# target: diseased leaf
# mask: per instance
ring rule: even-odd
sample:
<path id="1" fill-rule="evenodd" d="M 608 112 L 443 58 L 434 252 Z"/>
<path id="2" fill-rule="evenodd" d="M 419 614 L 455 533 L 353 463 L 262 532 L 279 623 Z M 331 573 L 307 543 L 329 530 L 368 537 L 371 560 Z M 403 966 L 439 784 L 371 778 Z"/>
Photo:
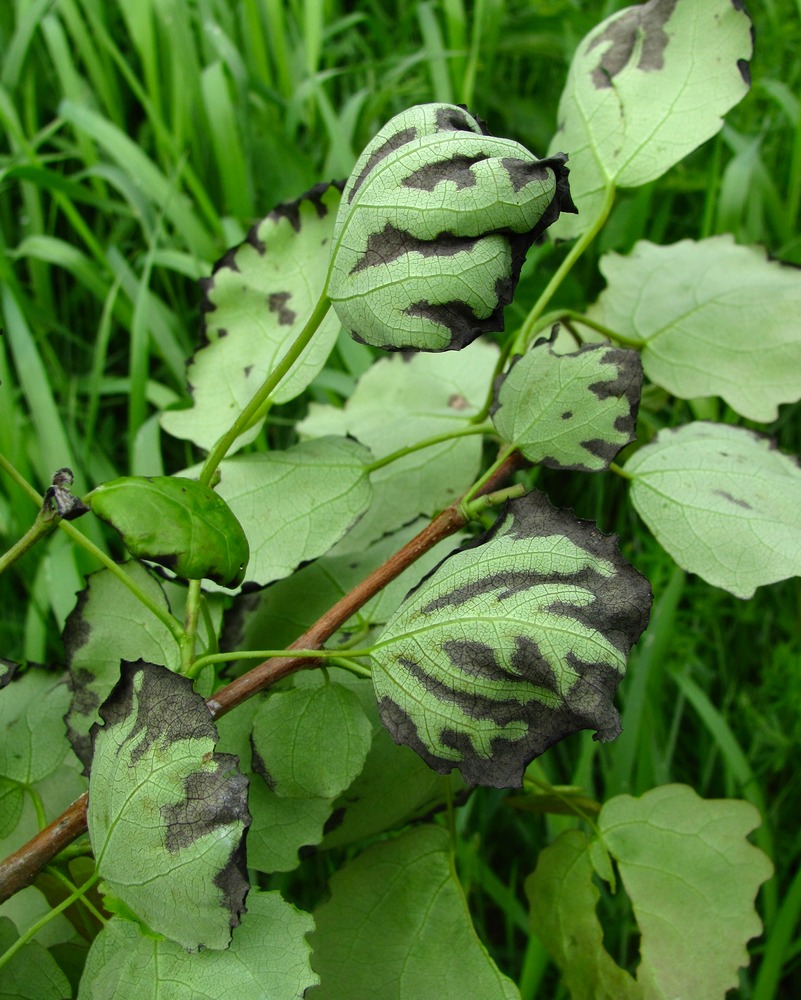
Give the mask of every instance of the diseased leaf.
<path id="1" fill-rule="evenodd" d="M 591 317 L 625 337 L 642 343 L 642 365 L 648 377 L 682 399 L 718 395 L 746 418 L 770 422 L 778 417 L 778 405 L 801 399 L 801 271 L 769 259 L 761 248 L 738 246 L 729 234 L 698 241 L 684 240 L 666 247 L 640 240 L 626 258 L 610 252 L 599 263 L 608 286 L 588 313 Z"/>
<path id="2" fill-rule="evenodd" d="M 229 251 L 217 264 L 211 277 L 202 283 L 204 294 L 204 333 L 208 343 L 195 353 L 187 374 L 193 405 L 190 409 L 165 412 L 160 419 L 166 432 L 210 450 L 235 419 L 302 330 L 311 315 L 326 278 L 330 244 L 340 193 L 339 185 L 317 185 L 295 202 L 280 205 L 251 230 L 245 242 Z M 300 394 L 323 368 L 341 326 L 333 311 L 328 314 L 298 362 L 271 396 L 275 403 L 285 402 Z M 238 438 L 232 451 L 253 440 L 259 434 L 261 420 Z"/>
<path id="3" fill-rule="evenodd" d="M 558 110 L 558 128 L 550 148 L 569 150 L 572 195 L 580 213 L 576 219 L 562 217 L 552 230 L 555 238 L 568 239 L 584 233 L 597 219 L 607 185 L 633 188 L 655 179 L 720 130 L 723 115 L 746 95 L 749 85 L 748 63 L 752 52 L 751 22 L 741 3 L 730 0 L 653 0 L 617 12 L 593 29 L 580 44 L 574 56 Z"/>
<path id="4" fill-rule="evenodd" d="M 526 254 L 535 239 L 564 211 L 574 211 L 569 193 L 564 153 L 539 161 L 519 143 L 487 135 L 482 123 L 463 108 L 447 104 L 418 105 L 394 117 L 364 149 L 345 188 L 334 231 L 328 292 L 343 325 L 357 340 L 388 349 L 447 350 L 463 348 L 483 332 L 503 329 L 503 308 L 512 298 Z"/>
<path id="5" fill-rule="evenodd" d="M 330 881 L 331 898 L 315 911 L 316 930 L 310 939 L 313 947 L 312 964 L 322 983 L 306 993 L 307 1000 L 417 1000 L 430 997 L 440 1000 L 463 1000 L 474 997 L 483 1000 L 520 1000 L 516 986 L 497 969 L 471 924 L 466 901 L 450 860 L 448 836 L 443 829 L 428 826 L 414 829 L 393 840 L 373 846 L 337 872 Z"/>
<path id="6" fill-rule="evenodd" d="M 314 928 L 312 918 L 284 901 L 277 892 L 260 892 L 253 890 L 248 897 L 248 910 L 227 951 L 203 951 L 189 956 L 176 942 L 146 936 L 135 923 L 116 918 L 109 921 L 92 946 L 81 983 L 79 1000 L 155 1000 L 162 997 L 171 1000 L 263 1000 L 267 998 L 278 1000 L 303 997 L 305 990 L 319 981 L 309 964 L 309 946 L 304 936 Z"/>
<path id="7" fill-rule="evenodd" d="M 318 686 L 306 686 L 272 694 L 261 704 L 252 727 L 253 766 L 273 791 L 283 798 L 334 798 L 347 788 L 361 771 L 371 743 L 372 729 L 357 696 L 346 687 L 335 683 L 324 683 Z"/>
<path id="8" fill-rule="evenodd" d="M 738 984 L 737 969 L 749 962 L 745 944 L 762 930 L 753 904 L 759 887 L 773 873 L 769 859 L 746 838 L 760 821 L 758 812 L 748 803 L 730 800 L 702 800 L 689 786 L 668 785 L 651 790 L 639 798 L 618 795 L 604 805 L 597 820 L 599 837 L 591 841 L 582 831 L 567 831 L 539 855 L 536 872 L 527 880 L 532 926 L 560 968 L 573 1000 L 649 1000 L 653 997 L 697 997 L 720 1000 Z M 640 931 L 640 960 L 635 979 L 617 965 L 603 948 L 603 932 L 595 909 L 600 894 L 593 883 L 594 874 L 610 881 L 609 855 L 615 861 Z"/>
<path id="9" fill-rule="evenodd" d="M 247 808 L 247 778 L 237 772 L 237 758 L 214 751 L 218 736 L 208 708 L 187 679 L 159 666 L 141 661 L 122 664 L 122 677 L 99 711 L 105 725 L 92 727 L 93 756 L 89 790 L 88 827 L 97 866 L 110 891 L 152 929 L 167 936 L 189 950 L 229 947 L 231 928 L 238 925 L 248 887 L 245 875 L 244 837 L 250 818 Z"/>
<path id="10" fill-rule="evenodd" d="M 520 785 L 526 764 L 556 742 L 581 729 L 596 729 L 596 739 L 613 740 L 620 732 L 619 715 L 611 702 L 631 647 L 647 624 L 651 598 L 648 583 L 620 557 L 615 538 L 602 535 L 591 523 L 578 521 L 567 511 L 555 510 L 540 492 L 509 502 L 491 530 L 475 543 L 447 557 L 404 602 L 388 623 L 375 649 L 373 676 L 381 717 L 394 739 L 415 749 L 432 768 L 444 773 L 457 766 L 466 782 L 501 787 Z"/>
<path id="11" fill-rule="evenodd" d="M 642 384 L 642 367 L 636 351 L 592 344 L 570 354 L 556 354 L 548 341 L 541 341 L 515 362 L 509 371 L 498 380 L 493 422 L 505 441 L 516 446 L 528 460 L 551 467 L 587 471 L 604 471 L 619 450 L 634 439 L 637 412 Z"/>
<path id="12" fill-rule="evenodd" d="M 470 350 L 454 355 L 395 355 L 378 361 L 364 374 L 343 409 L 312 404 L 309 417 L 299 424 L 299 433 L 314 437 L 333 433 L 351 435 L 368 447 L 377 460 L 425 439 L 465 428 L 484 404 L 499 353 L 496 346 L 477 341 Z M 334 554 L 361 553 L 370 543 L 423 515 L 429 516 L 456 500 L 472 483 L 478 474 L 481 457 L 481 437 L 477 435 L 454 439 L 407 455 L 370 474 L 373 496 L 371 507 L 337 547 Z"/>
<path id="13" fill-rule="evenodd" d="M 0 689 L 6 686 L 12 679 L 19 666 L 20 665 L 15 662 L 0 656 Z"/>
<path id="14" fill-rule="evenodd" d="M 49 951 L 36 941 L 29 941 L 0 970 L 0 999 L 5 1000 L 61 1000 L 72 995 L 70 984 Z M 13 922 L 7 916 L 0 916 L 0 955 L 4 954 L 19 938 L 19 934 Z"/>
<path id="15" fill-rule="evenodd" d="M 661 430 L 653 442 L 640 449 L 626 463 L 625 470 L 632 479 L 630 496 L 636 509 L 660 543 L 681 567 L 743 599 L 752 596 L 756 587 L 801 574 L 801 472 L 797 460 L 779 452 L 771 440 L 743 428 L 705 422 L 695 422 L 678 428 Z"/>
<path id="16" fill-rule="evenodd" d="M 218 490 L 240 522 L 250 543 L 250 556 L 246 581 L 263 586 L 288 575 L 301 563 L 316 558 L 330 549 L 369 506 L 372 493 L 366 466 L 371 460 L 371 454 L 357 442 L 342 438 L 326 437 L 298 444 L 286 450 L 240 456 L 220 463 L 221 479 Z"/>
<path id="17" fill-rule="evenodd" d="M 120 678 L 120 659 L 143 659 L 176 670 L 180 665 L 180 651 L 169 629 L 109 570 L 104 569 L 90 575 L 65 625 L 63 639 L 73 698 L 66 718 L 69 739 L 87 774 L 91 760 L 90 728 L 100 719 L 97 710 Z M 162 586 L 142 564 L 131 561 L 120 567 L 154 603 L 166 611 L 170 610 Z"/>
<path id="18" fill-rule="evenodd" d="M 248 543 L 243 529 L 223 499 L 214 491 L 196 481 L 180 477 L 158 476 L 154 477 L 125 477 L 102 484 L 86 496 L 92 510 L 109 523 L 120 533 L 128 549 L 134 556 L 155 562 L 168 568 L 184 579 L 210 579 L 226 587 L 236 587 L 243 581 L 248 560 Z"/>

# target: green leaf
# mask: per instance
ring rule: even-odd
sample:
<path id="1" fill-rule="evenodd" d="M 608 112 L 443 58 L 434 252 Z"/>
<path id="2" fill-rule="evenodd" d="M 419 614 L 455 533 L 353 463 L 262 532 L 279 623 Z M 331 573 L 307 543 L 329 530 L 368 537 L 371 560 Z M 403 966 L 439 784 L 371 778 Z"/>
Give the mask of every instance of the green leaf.
<path id="1" fill-rule="evenodd" d="M 420 519 L 397 532 L 386 536 L 360 552 L 323 556 L 255 595 L 245 594 L 227 619 L 228 625 L 235 628 L 241 639 L 238 643 L 240 649 L 282 649 L 290 644 L 341 598 L 417 534 L 429 521 Z M 447 554 L 459 544 L 463 536 L 458 533 L 442 541 L 427 552 L 365 604 L 343 627 L 342 631 L 346 633 L 385 623 L 411 588 Z"/>
<path id="2" fill-rule="evenodd" d="M 737 246 L 730 234 L 698 241 L 684 240 L 667 247 L 640 240 L 627 257 L 607 253 L 599 263 L 608 285 L 588 315 L 628 339 L 641 342 L 643 367 L 648 377 L 682 399 L 718 395 L 746 418 L 768 422 L 778 417 L 778 404 L 801 399 L 801 332 L 798 321 L 801 310 L 801 277 L 798 270 L 769 259 L 761 248 Z"/>
<path id="3" fill-rule="evenodd" d="M 597 729 L 596 739 L 613 740 L 620 732 L 619 716 L 611 701 L 625 667 L 628 651 L 647 624 L 651 598 L 648 583 L 620 557 L 615 538 L 602 535 L 590 522 L 577 521 L 569 511 L 555 510 L 540 492 L 509 502 L 491 530 L 475 543 L 446 558 L 405 601 L 387 625 L 375 649 L 373 678 L 382 719 L 395 740 L 415 748 L 432 768 L 444 773 L 457 766 L 467 783 L 519 787 L 526 764 L 556 742 L 581 729 Z"/>
<path id="4" fill-rule="evenodd" d="M 70 690 L 63 680 L 41 669 L 30 668 L 23 672 L 17 672 L 11 684 L 7 685 L 0 696 L 0 776 L 23 785 L 32 785 L 56 771 L 70 749 L 62 720 L 70 701 Z"/>
<path id="5" fill-rule="evenodd" d="M 169 629 L 109 570 L 104 569 L 88 576 L 86 588 L 79 594 L 77 604 L 66 621 L 63 639 L 73 699 L 66 718 L 70 741 L 87 774 L 91 759 L 90 728 L 100 719 L 97 710 L 120 678 L 120 659 L 134 660 L 140 658 L 177 670 L 180 666 L 180 651 Z M 132 561 L 120 567 L 154 603 L 166 611 L 170 610 L 162 586 L 144 566 Z"/>
<path id="6" fill-rule="evenodd" d="M 291 574 L 300 563 L 316 558 L 330 549 L 369 506 L 372 496 L 366 465 L 371 459 L 370 453 L 357 442 L 341 438 L 327 437 L 299 444 L 286 450 L 240 456 L 221 462 L 218 492 L 227 502 L 241 524 L 250 544 L 250 560 L 247 571 L 247 582 L 263 585 Z"/>
<path id="7" fill-rule="evenodd" d="M 425 104 L 399 114 L 379 131 L 359 158 L 344 191 L 334 231 L 328 294 L 344 326 L 357 340 L 388 349 L 446 350 L 463 348 L 483 332 L 503 329 L 503 307 L 511 301 L 525 256 L 533 241 L 564 211 L 572 211 L 563 153 L 539 161 L 519 143 L 488 135 L 480 122 L 463 108 L 448 104 Z"/>
<path id="8" fill-rule="evenodd" d="M 730 800 L 703 800 L 688 786 L 667 784 L 636 799 L 624 794 L 606 802 L 598 818 L 599 840 L 590 841 L 581 831 L 568 831 L 540 855 L 537 869 L 526 885 L 531 902 L 532 926 L 561 968 L 573 1000 L 645 1000 L 652 997 L 701 997 L 716 1000 L 738 985 L 737 969 L 748 963 L 747 941 L 762 931 L 753 903 L 760 885 L 773 874 L 769 859 L 745 838 L 761 822 L 757 810 L 748 803 Z M 610 870 L 605 851 L 613 858 L 631 903 L 641 936 L 636 982 L 613 962 L 602 946 L 602 929 L 594 908 L 600 895 L 593 884 L 594 871 L 607 879 Z"/>
<path id="9" fill-rule="evenodd" d="M 105 927 L 93 944 L 88 957 L 78 1000 L 199 1000 L 229 1000 L 257 1000 L 301 997 L 307 989 L 319 981 L 309 966 L 309 946 L 304 937 L 313 927 L 312 918 L 284 901 L 277 892 L 259 892 L 254 890 L 249 894 L 247 911 L 227 951 L 204 951 L 189 955 L 175 942 L 146 936 L 138 925 L 115 917 Z"/>
<path id="10" fill-rule="evenodd" d="M 24 945 L 0 971 L 0 999 L 5 1000 L 62 1000 L 73 995 L 68 980 L 48 950 L 34 940 Z M 19 938 L 19 934 L 13 922 L 7 916 L 0 916 L 0 955 L 4 954 Z"/>
<path id="11" fill-rule="evenodd" d="M 218 735 L 204 700 L 193 691 L 189 680 L 162 667 L 141 661 L 122 664 L 122 677 L 99 711 L 105 725 L 92 727 L 93 757 L 89 789 L 88 828 L 99 871 L 109 889 L 149 927 L 188 948 L 227 949 L 232 928 L 238 925 L 248 887 L 244 872 L 244 833 L 251 820 L 246 807 L 247 779 L 236 772 L 237 758 L 214 751 Z"/>
<path id="12" fill-rule="evenodd" d="M 271 791 L 257 775 L 250 781 L 249 805 L 253 821 L 248 833 L 247 860 L 248 866 L 262 872 L 270 873 L 293 871 L 300 863 L 298 852 L 301 848 L 319 844 L 323 838 L 325 825 L 331 814 L 333 807 L 332 800 L 327 798 L 284 798 Z"/>
<path id="13" fill-rule="evenodd" d="M 653 442 L 637 451 L 626 463 L 625 470 L 632 479 L 630 499 L 654 535 L 681 567 L 743 599 L 752 596 L 756 587 L 801 574 L 801 525 L 797 514 L 801 507 L 801 472 L 797 459 L 781 454 L 771 440 L 744 428 L 705 422 L 696 422 L 673 429 L 662 430 Z"/>
<path id="14" fill-rule="evenodd" d="M 451 864 L 447 834 L 441 828 L 420 827 L 393 840 L 375 845 L 337 872 L 330 881 L 331 899 L 316 910 L 312 963 L 321 978 L 321 985 L 307 992 L 308 1000 L 418 1000 L 426 996 L 440 1000 L 463 1000 L 467 997 L 485 1000 L 520 1000 L 516 986 L 498 971 L 471 924 L 464 894 Z"/>
<path id="15" fill-rule="evenodd" d="M 311 404 L 309 416 L 298 427 L 301 435 L 350 434 L 369 448 L 376 460 L 430 437 L 464 429 L 486 400 L 498 354 L 496 346 L 479 342 L 458 355 L 394 355 L 376 362 L 362 377 L 344 409 Z M 369 510 L 337 548 L 337 553 L 361 553 L 371 542 L 423 515 L 429 516 L 456 500 L 472 483 L 478 473 L 481 457 L 481 437 L 477 435 L 454 439 L 411 453 L 370 474 L 374 500 Z"/>
<path id="16" fill-rule="evenodd" d="M 319 298 L 327 274 L 329 249 L 340 193 L 338 185 L 317 185 L 295 202 L 280 205 L 251 230 L 245 242 L 229 251 L 217 264 L 211 277 L 203 283 L 204 332 L 207 342 L 194 356 L 186 373 L 194 403 L 190 409 L 165 412 L 161 418 L 162 427 L 171 435 L 188 439 L 207 450 L 224 434 L 302 330 Z M 341 327 L 333 311 L 327 316 L 297 363 L 271 396 L 275 403 L 285 402 L 300 394 L 322 369 Z M 237 439 L 234 449 L 252 441 L 260 431 L 260 420 Z"/>
<path id="17" fill-rule="evenodd" d="M 618 451 L 635 438 L 636 417 L 642 385 L 642 368 L 637 352 L 603 345 L 588 345 L 571 354 L 556 354 L 548 341 L 540 341 L 508 371 L 497 383 L 493 422 L 505 441 L 517 447 L 528 460 L 551 467 L 587 471 L 604 471 Z"/>
<path id="18" fill-rule="evenodd" d="M 254 720 L 252 733 L 254 769 L 279 796 L 293 798 L 334 798 L 347 788 L 361 771 L 371 743 L 372 729 L 357 696 L 345 686 L 329 682 L 314 687 L 308 686 L 271 694 L 262 704 Z"/>
<path id="19" fill-rule="evenodd" d="M 236 587 L 243 581 L 248 558 L 248 545 L 243 529 L 223 499 L 208 487 L 196 481 L 180 477 L 157 476 L 153 477 L 124 477 L 99 485 L 86 498 L 94 512 L 113 526 L 121 535 L 129 551 L 138 558 L 150 560 L 168 568 L 184 579 L 210 579 L 226 587 Z"/>
<path id="20" fill-rule="evenodd" d="M 345 681 L 358 696 L 373 728 L 372 742 L 363 769 L 355 780 L 333 804 L 333 809 L 325 827 L 324 849 L 346 846 L 387 830 L 395 829 L 412 819 L 430 812 L 443 803 L 448 781 L 429 768 L 420 757 L 408 747 L 397 745 L 380 722 L 372 682 L 366 679 L 358 679 L 351 676 Z M 450 795 L 456 794 L 461 786 L 450 778 Z"/>
<path id="21" fill-rule="evenodd" d="M 569 239 L 586 231 L 598 216 L 607 186 L 635 187 L 656 179 L 720 129 L 723 115 L 746 95 L 749 85 L 748 61 L 752 52 L 751 22 L 741 3 L 730 0 L 650 0 L 645 4 L 626 8 L 603 21 L 582 40 L 574 56 L 558 109 L 558 128 L 550 148 L 570 151 L 572 193 L 580 214 L 577 219 L 561 219 L 552 232 L 556 238 Z"/>

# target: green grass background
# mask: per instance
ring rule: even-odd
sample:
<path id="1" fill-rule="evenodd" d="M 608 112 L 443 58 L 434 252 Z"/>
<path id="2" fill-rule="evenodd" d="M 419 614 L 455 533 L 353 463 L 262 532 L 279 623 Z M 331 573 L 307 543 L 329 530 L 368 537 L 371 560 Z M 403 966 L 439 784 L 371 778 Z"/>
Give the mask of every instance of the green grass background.
<path id="1" fill-rule="evenodd" d="M 169 472 L 192 462 L 190 446 L 160 436 L 156 410 L 185 396 L 184 363 L 198 339 L 199 299 L 196 280 L 275 203 L 295 197 L 318 180 L 345 177 L 362 147 L 391 115 L 414 103 L 432 100 L 465 103 L 491 126 L 542 155 L 555 128 L 556 107 L 572 52 L 586 30 L 624 3 L 577 0 L 445 0 L 348 3 L 330 0 L 3 0 L 0 13 L 0 451 L 41 492 L 61 465 L 75 470 L 77 492 L 120 474 Z M 745 603 L 679 572 L 632 513 L 620 484 L 543 472 L 540 481 L 556 500 L 620 533 L 627 556 L 652 580 L 656 598 L 654 618 L 620 691 L 625 733 L 602 753 L 586 734 L 550 751 L 541 761 L 542 776 L 557 784 L 578 783 L 601 800 L 670 781 L 688 782 L 703 795 L 747 797 L 764 815 L 755 839 L 773 858 L 778 873 L 759 896 L 766 929 L 737 995 L 758 1000 L 801 996 L 801 806 L 801 587 L 798 580 L 763 589 Z M 609 225 L 560 291 L 560 300 L 579 308 L 600 290 L 597 256 L 610 247 L 625 253 L 639 237 L 666 242 L 732 231 L 741 242 L 760 242 L 776 257 L 801 265 L 801 0 L 768 0 L 751 5 L 757 34 L 752 93 L 729 117 L 722 132 L 659 181 L 621 195 Z M 522 885 L 540 850 L 569 820 L 534 816 L 509 807 L 505 792 L 482 790 L 457 812 L 457 863 L 480 931 L 502 969 L 518 981 L 524 998 L 564 996 L 539 942 L 529 935 Z M 58 635 L 91 562 L 56 536 L 0 578 L 0 655 L 56 664 L 61 656 Z M 676 402 L 654 392 L 643 411 L 647 431 L 696 417 L 736 419 L 716 401 Z M 7 547 L 27 529 L 36 510 L 22 488 L 5 475 L 0 478 L 0 536 Z M 339 349 L 310 393 L 334 401 L 353 385 L 353 359 Z M 607 943 L 618 961 L 636 962 L 629 915 L 620 901 L 604 899 L 615 932 Z M 798 406 L 784 408 L 772 432 L 786 451 L 801 454 Z M 296 898 L 313 897 L 327 861 L 320 858 L 283 883 Z M 545 282 L 529 267 L 507 323 L 522 317 Z M 532 254 L 547 278 L 558 250 L 546 244 Z M 287 435 L 279 416 L 272 433 Z"/>

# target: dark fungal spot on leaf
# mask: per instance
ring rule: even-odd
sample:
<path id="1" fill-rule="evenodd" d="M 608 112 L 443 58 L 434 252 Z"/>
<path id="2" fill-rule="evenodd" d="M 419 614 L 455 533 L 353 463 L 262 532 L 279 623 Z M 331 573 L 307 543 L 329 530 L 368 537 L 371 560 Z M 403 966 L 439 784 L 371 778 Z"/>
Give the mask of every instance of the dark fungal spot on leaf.
<path id="1" fill-rule="evenodd" d="M 213 880 L 214 885 L 222 891 L 221 905 L 230 912 L 229 925 L 232 930 L 241 923 L 241 914 L 248 911 L 244 904 L 250 886 L 247 876 L 247 865 L 245 831 L 237 844 L 233 849 L 226 864 L 217 874 Z M 251 818 L 245 807 L 247 816 L 246 827 L 250 825 Z"/>
<path id="2" fill-rule="evenodd" d="M 86 606 L 90 592 L 90 586 L 88 582 L 86 587 L 78 593 L 76 605 L 67 617 L 62 635 L 62 640 L 64 647 L 67 664 L 69 666 L 72 659 L 79 649 L 88 643 L 91 633 L 91 627 L 86 617 Z"/>
<path id="3" fill-rule="evenodd" d="M 275 791 L 276 783 L 257 748 L 251 734 L 250 742 L 251 746 L 251 768 L 255 774 L 262 778 L 262 779 L 271 791 Z"/>
<path id="4" fill-rule="evenodd" d="M 297 315 L 294 311 L 288 308 L 286 304 L 292 296 L 292 292 L 276 292 L 270 294 L 268 298 L 268 307 L 270 312 L 278 314 L 278 321 L 279 325 L 291 325 L 295 322 Z"/>
<path id="5" fill-rule="evenodd" d="M 450 396 L 447 402 L 448 407 L 457 411 L 462 411 L 468 408 L 470 404 L 466 398 L 460 394 L 456 393 Z"/>
<path id="6" fill-rule="evenodd" d="M 252 820 L 247 807 L 248 778 L 238 772 L 238 757 L 228 754 L 214 754 L 212 759 L 217 770 L 197 770 L 186 776 L 184 783 L 184 798 L 179 802 L 162 806 L 160 812 L 165 825 L 165 846 L 170 853 L 177 853 L 191 846 L 194 841 L 220 827 L 241 821 L 247 828 Z"/>
<path id="7" fill-rule="evenodd" d="M 459 155 L 429 163 L 415 170 L 401 181 L 402 186 L 432 192 L 440 182 L 449 181 L 454 183 L 457 190 L 476 186 L 477 181 L 472 169 L 475 164 L 488 158 L 482 154 L 474 157 Z"/>
<path id="8" fill-rule="evenodd" d="M 483 333 L 493 332 L 503 328 L 503 305 L 509 300 L 504 299 L 486 318 L 479 318 L 465 302 L 453 301 L 439 304 L 423 301 L 411 305 L 404 310 L 407 315 L 427 319 L 449 331 L 451 349 L 458 349 L 470 343 Z"/>
<path id="9" fill-rule="evenodd" d="M 4 657 L 0 657 L 0 689 L 6 686 L 13 678 L 19 667 L 19 664 Z"/>
<path id="10" fill-rule="evenodd" d="M 573 415 L 572 411 L 569 410 L 564 412 L 561 415 L 561 419 L 566 421 L 572 419 Z"/>
<path id="11" fill-rule="evenodd" d="M 418 253 L 426 257 L 449 256 L 462 252 L 468 252 L 478 243 L 479 237 L 458 237 L 448 233 L 441 233 L 433 240 L 423 240 L 395 227 L 387 222 L 382 231 L 370 234 L 365 252 L 349 273 L 354 274 L 369 268 L 390 263 L 410 253 Z"/>
<path id="12" fill-rule="evenodd" d="M 465 109 L 461 109 L 451 106 L 444 106 L 437 109 L 435 116 L 436 127 L 437 131 L 465 131 L 476 132 L 473 128 L 469 117 Z M 480 120 L 476 119 L 480 126 L 481 126 Z"/>
<path id="13" fill-rule="evenodd" d="M 591 454 L 600 458 L 607 467 L 619 452 L 621 447 L 618 443 L 598 438 L 584 440 L 580 442 L 581 447 Z"/>
<path id="14" fill-rule="evenodd" d="M 664 51 L 670 39 L 663 28 L 672 16 L 678 0 L 650 0 L 645 4 L 629 8 L 613 19 L 602 32 L 597 33 L 588 46 L 588 52 L 605 43 L 609 43 L 591 74 L 593 85 L 598 89 L 611 88 L 613 78 L 630 63 L 635 47 L 639 46 L 640 53 L 636 68 L 645 72 L 660 70 L 664 64 Z"/>
<path id="15" fill-rule="evenodd" d="M 191 680 L 174 673 L 164 666 L 156 665 L 140 659 L 134 662 L 122 660 L 121 665 L 121 677 L 98 711 L 106 727 L 118 724 L 131 717 L 137 702 L 135 721 L 127 736 L 127 741 L 134 744 L 130 751 L 130 762 L 134 764 L 158 742 L 167 746 L 180 740 L 195 739 L 209 739 L 216 742 L 217 734 L 211 715 L 203 700 L 193 689 Z M 90 731 L 93 747 L 100 726 L 96 723 Z"/>
<path id="16" fill-rule="evenodd" d="M 713 490 L 713 495 L 719 496 L 732 504 L 745 509 L 751 510 L 754 508 L 747 501 L 737 498 L 727 491 L 721 490 Z"/>
<path id="17" fill-rule="evenodd" d="M 743 80 L 747 87 L 751 86 L 751 80 L 750 63 L 744 59 L 737 59 L 737 66 Z"/>
<path id="18" fill-rule="evenodd" d="M 547 180 L 549 165 L 547 161 L 539 161 L 533 162 L 509 157 L 501 159 L 501 163 L 509 178 L 514 192 L 517 193 L 534 180 Z"/>
<path id="19" fill-rule="evenodd" d="M 417 129 L 412 126 L 395 133 L 373 151 L 355 181 L 348 195 L 348 203 L 352 202 L 355 195 L 367 177 L 379 162 L 395 150 L 417 138 Z"/>

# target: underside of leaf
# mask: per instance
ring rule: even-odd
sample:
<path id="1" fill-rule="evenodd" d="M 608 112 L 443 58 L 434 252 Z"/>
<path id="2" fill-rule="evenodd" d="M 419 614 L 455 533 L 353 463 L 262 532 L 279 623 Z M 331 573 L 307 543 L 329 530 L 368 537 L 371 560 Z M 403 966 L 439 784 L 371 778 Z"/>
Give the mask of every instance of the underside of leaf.
<path id="1" fill-rule="evenodd" d="M 614 537 L 604 536 L 589 522 L 577 521 L 569 511 L 553 509 L 544 494 L 536 492 L 508 504 L 492 529 L 477 542 L 445 559 L 406 600 L 388 623 L 376 650 L 373 677 L 382 720 L 396 741 L 411 746 L 436 770 L 446 773 L 457 766 L 468 783 L 519 787 L 526 764 L 556 742 L 581 729 L 596 729 L 596 739 L 613 740 L 620 732 L 619 716 L 612 702 L 630 648 L 647 624 L 651 595 L 647 581 L 621 558 Z"/>

